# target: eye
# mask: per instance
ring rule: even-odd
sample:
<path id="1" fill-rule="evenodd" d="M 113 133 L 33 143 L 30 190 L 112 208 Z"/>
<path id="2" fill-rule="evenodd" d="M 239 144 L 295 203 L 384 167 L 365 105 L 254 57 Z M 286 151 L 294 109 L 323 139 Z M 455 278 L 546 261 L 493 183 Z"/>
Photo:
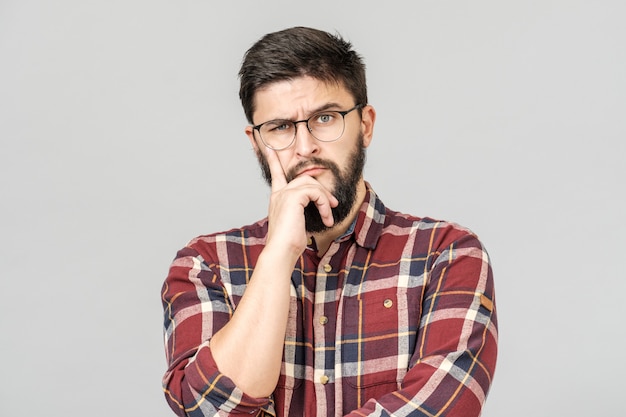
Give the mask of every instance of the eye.
<path id="1" fill-rule="evenodd" d="M 329 113 L 321 113 L 314 116 L 313 120 L 315 124 L 321 125 L 328 124 L 333 122 L 336 116 L 335 113 L 331 112 Z"/>
<path id="2" fill-rule="evenodd" d="M 264 130 L 268 132 L 275 133 L 282 133 L 291 129 L 293 125 L 293 123 L 289 121 L 283 120 L 277 120 L 271 121 L 263 125 Z"/>

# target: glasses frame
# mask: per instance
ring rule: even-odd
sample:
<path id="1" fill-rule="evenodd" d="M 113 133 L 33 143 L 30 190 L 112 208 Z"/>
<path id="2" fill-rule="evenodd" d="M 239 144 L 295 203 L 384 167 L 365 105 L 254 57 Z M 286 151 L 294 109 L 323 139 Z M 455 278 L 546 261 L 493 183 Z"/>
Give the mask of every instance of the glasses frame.
<path id="1" fill-rule="evenodd" d="M 343 135 L 345 131 L 345 116 L 356 109 L 360 109 L 365 106 L 361 104 L 358 104 L 353 107 L 345 111 L 331 110 L 327 110 L 325 111 L 339 113 L 342 117 L 343 127 L 341 134 L 336 139 L 330 140 L 323 140 L 316 137 L 312 132 L 312 130 L 309 126 L 309 121 L 324 111 L 320 111 L 313 114 L 309 118 L 295 121 L 284 119 L 275 119 L 267 121 L 257 125 L 252 126 L 252 129 L 257 131 L 260 139 L 267 148 L 277 151 L 285 150 L 294 144 L 297 136 L 297 127 L 299 123 L 305 123 L 307 130 L 312 137 L 321 142 L 330 143 L 339 140 Z M 277 121 L 291 122 L 294 126 L 294 134 L 290 143 L 284 147 L 278 148 L 268 145 L 265 141 L 260 131 L 262 126 L 268 123 L 276 122 Z"/>

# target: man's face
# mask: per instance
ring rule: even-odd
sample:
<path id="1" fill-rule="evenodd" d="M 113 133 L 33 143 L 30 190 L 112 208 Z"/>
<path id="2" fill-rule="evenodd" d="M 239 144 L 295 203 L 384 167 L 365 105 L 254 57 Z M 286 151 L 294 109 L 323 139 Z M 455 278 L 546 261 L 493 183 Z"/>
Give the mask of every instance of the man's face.
<path id="1" fill-rule="evenodd" d="M 334 185 L 330 190 L 332 194 L 338 199 L 338 205 L 332 209 L 333 215 L 335 222 L 340 222 L 346 218 L 349 214 L 356 201 L 357 192 L 357 188 L 361 180 L 366 157 L 366 149 L 362 146 L 363 140 L 362 134 L 360 139 L 349 158 L 347 166 L 343 170 L 335 163 L 331 161 L 315 157 L 301 165 L 304 167 L 310 164 L 330 170 L 333 175 Z M 304 209 L 306 231 L 312 233 L 320 232 L 329 229 L 323 222 L 316 206 L 312 201 Z M 265 155 L 258 149 L 256 153 L 259 161 L 263 176 L 267 183 L 271 186 L 271 171 Z M 300 165 L 296 165 L 286 176 L 287 181 L 293 180 L 300 169 Z"/>
<path id="2" fill-rule="evenodd" d="M 339 205 L 332 210 L 336 224 L 346 218 L 356 201 L 357 188 L 363 184 L 362 173 L 365 160 L 365 149 L 371 141 L 374 114 L 372 108 L 368 106 L 363 109 L 363 118 L 359 117 L 358 111 L 349 112 L 345 118 L 345 129 L 341 138 L 333 142 L 320 142 L 309 133 L 304 123 L 298 125 L 295 142 L 289 148 L 276 152 L 288 182 L 300 175 L 310 175 L 331 192 L 339 201 Z M 256 93 L 254 119 L 255 124 L 275 119 L 302 120 L 321 109 L 345 111 L 357 104 L 349 93 L 341 86 L 325 83 L 309 77 L 302 77 L 293 80 L 275 83 Z M 267 182 L 271 185 L 271 175 L 265 154 L 266 149 L 256 132 L 249 126 L 246 131 L 257 154 L 263 175 Z M 305 209 L 306 228 L 310 233 L 320 232 L 326 229 L 314 204 L 310 204 Z"/>

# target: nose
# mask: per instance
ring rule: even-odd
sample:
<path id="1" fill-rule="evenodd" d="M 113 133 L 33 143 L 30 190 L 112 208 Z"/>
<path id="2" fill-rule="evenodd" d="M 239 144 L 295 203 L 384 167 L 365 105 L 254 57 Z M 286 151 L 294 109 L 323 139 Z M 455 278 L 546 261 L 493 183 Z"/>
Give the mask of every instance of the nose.
<path id="1" fill-rule="evenodd" d="M 305 157 L 319 153 L 319 143 L 317 139 L 312 135 L 309 129 L 306 121 L 299 121 L 295 123 L 296 128 L 295 149 L 298 156 Z M 304 127 L 298 130 L 298 128 L 301 123 Z"/>

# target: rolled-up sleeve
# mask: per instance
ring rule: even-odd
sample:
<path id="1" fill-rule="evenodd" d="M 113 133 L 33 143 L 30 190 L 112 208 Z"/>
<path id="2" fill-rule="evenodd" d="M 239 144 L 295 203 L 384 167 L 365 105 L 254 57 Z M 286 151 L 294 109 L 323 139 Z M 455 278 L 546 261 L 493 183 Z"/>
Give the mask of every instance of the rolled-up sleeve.
<path id="1" fill-rule="evenodd" d="M 207 253 L 200 254 L 196 248 L 189 246 L 179 251 L 172 264 L 162 289 L 162 298 L 164 313 L 164 332 L 166 356 L 168 367 L 163 379 L 163 388 L 167 402 L 175 413 L 180 416 L 221 416 L 233 413 L 259 414 L 262 410 L 274 415 L 272 401 L 268 398 L 253 398 L 245 394 L 226 376 L 220 372 L 212 356 L 210 346 L 211 337 L 229 321 L 233 312 L 233 304 L 218 274 L 219 267 L 207 260 Z"/>

